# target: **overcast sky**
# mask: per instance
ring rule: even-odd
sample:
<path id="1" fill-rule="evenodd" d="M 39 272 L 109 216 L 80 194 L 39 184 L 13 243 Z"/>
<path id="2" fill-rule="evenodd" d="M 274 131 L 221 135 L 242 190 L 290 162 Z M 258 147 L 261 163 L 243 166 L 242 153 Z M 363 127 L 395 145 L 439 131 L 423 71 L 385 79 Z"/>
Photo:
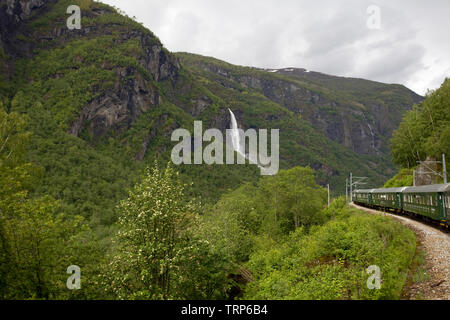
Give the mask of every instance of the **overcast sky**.
<path id="1" fill-rule="evenodd" d="M 429 89 L 439 88 L 446 76 L 450 78 L 450 0 L 444 0 L 381 0 L 375 1 L 355 0 L 163 0 L 101 0 L 124 10 L 130 17 L 134 16 L 157 35 L 168 49 L 174 52 L 183 51 L 215 57 L 233 64 L 266 68 L 296 67 L 341 76 L 364 78 L 389 83 L 401 83 L 423 96 Z M 380 9 L 380 28 L 377 29 L 377 13 L 368 7 L 375 5 Z"/>

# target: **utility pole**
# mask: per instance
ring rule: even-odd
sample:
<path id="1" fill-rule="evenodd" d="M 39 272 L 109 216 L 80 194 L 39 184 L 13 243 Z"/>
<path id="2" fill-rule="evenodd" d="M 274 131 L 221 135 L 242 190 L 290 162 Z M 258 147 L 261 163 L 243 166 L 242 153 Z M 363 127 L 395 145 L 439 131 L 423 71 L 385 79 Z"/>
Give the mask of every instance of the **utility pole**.
<path id="1" fill-rule="evenodd" d="M 350 185 L 349 183 L 350 191 L 350 203 L 352 203 L 353 202 L 353 187 L 355 187 L 354 189 L 357 190 L 357 186 L 367 184 L 366 182 L 362 182 L 367 179 L 369 178 L 365 177 L 354 177 L 352 173 L 350 173 Z"/>
<path id="2" fill-rule="evenodd" d="M 328 207 L 330 207 L 330 186 L 328 183 Z"/>
<path id="3" fill-rule="evenodd" d="M 346 183 L 345 188 L 346 196 L 345 200 L 346 198 L 346 204 L 348 201 L 348 178 L 346 178 Z"/>
<path id="4" fill-rule="evenodd" d="M 350 193 L 350 203 L 354 202 L 353 201 L 352 189 L 353 185 L 353 177 L 351 172 L 350 175 L 350 191 L 349 189 Z"/>
<path id="5" fill-rule="evenodd" d="M 442 154 L 442 158 L 443 172 L 443 178 L 444 184 L 447 184 L 447 178 L 446 163 L 445 154 Z"/>

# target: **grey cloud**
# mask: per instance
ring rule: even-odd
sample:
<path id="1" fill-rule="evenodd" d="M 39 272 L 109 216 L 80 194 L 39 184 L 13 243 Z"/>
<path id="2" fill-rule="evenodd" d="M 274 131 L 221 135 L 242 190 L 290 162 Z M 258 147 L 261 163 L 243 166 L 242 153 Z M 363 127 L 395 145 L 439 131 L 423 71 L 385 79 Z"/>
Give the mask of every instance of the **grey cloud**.
<path id="1" fill-rule="evenodd" d="M 408 77 L 418 69 L 420 69 L 424 67 L 422 60 L 425 54 L 425 48 L 416 44 L 411 44 L 402 46 L 386 47 L 384 51 L 376 60 L 372 61 L 367 65 L 366 69 L 361 72 L 368 78 L 375 79 L 386 82 L 400 82 Z"/>
<path id="2" fill-rule="evenodd" d="M 168 1 L 154 0 L 103 0 L 119 7 L 130 15 L 134 15 L 155 33 L 171 51 L 185 51 L 212 56 L 236 64 L 270 68 L 299 67 L 336 75 L 367 78 L 378 81 L 406 84 L 420 93 L 442 81 L 450 65 L 450 42 L 445 40 L 450 29 L 450 0 L 434 0 L 432 4 L 419 0 L 400 0 L 396 1 L 380 0 L 345 0 L 341 1 L 325 0 L 308 1 L 304 0 L 239 0 L 219 1 L 197 0 L 172 0 Z M 369 30 L 366 26 L 367 17 L 366 8 L 375 2 L 381 8 L 382 30 Z"/>

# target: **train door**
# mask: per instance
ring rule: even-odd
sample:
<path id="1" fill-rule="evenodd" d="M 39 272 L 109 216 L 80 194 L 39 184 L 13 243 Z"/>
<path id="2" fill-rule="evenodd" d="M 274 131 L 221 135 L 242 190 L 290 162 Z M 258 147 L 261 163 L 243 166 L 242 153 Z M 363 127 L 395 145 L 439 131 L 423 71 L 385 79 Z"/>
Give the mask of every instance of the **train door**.
<path id="1" fill-rule="evenodd" d="M 443 201 L 444 215 L 446 218 L 447 222 L 450 221 L 450 192 L 448 192 L 443 194 Z"/>
<path id="2" fill-rule="evenodd" d="M 396 208 L 400 209 L 403 208 L 402 198 L 402 194 L 401 193 L 397 193 L 396 195 L 397 197 Z"/>
<path id="3" fill-rule="evenodd" d="M 438 198 L 438 204 L 439 216 L 441 220 L 445 220 L 447 215 L 446 212 L 447 211 L 446 207 L 445 194 L 441 193 L 438 193 L 437 200 Z"/>

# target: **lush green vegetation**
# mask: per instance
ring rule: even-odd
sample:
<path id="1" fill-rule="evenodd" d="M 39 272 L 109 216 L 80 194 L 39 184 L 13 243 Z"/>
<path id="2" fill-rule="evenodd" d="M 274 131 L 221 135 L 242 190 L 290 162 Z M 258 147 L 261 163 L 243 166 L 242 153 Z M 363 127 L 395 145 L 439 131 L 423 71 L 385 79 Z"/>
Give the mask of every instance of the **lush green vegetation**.
<path id="1" fill-rule="evenodd" d="M 248 284 L 244 297 L 248 299 L 375 299 L 399 299 L 408 274 L 409 267 L 415 252 L 415 238 L 412 232 L 388 218 L 370 216 L 345 207 L 343 199 L 335 202 L 327 212 L 333 218 L 323 225 L 314 227 L 307 233 L 303 227 L 290 234 L 283 243 L 265 240 L 252 256 L 247 264 L 257 280 Z M 379 266 L 382 274 L 382 285 L 380 290 L 370 290 L 366 284 L 369 276 L 365 269 L 373 265 Z"/>
<path id="2" fill-rule="evenodd" d="M 446 79 L 440 88 L 433 92 L 430 92 L 426 98 L 421 104 L 414 106 L 412 110 L 406 114 L 399 128 L 394 134 L 392 141 L 392 153 L 395 163 L 404 168 L 411 168 L 416 167 L 418 161 L 423 161 L 428 157 L 440 160 L 443 153 L 449 155 L 450 149 L 450 79 Z"/>
<path id="3" fill-rule="evenodd" d="M 223 196 L 212 208 L 206 207 L 204 217 L 205 226 L 201 229 L 207 239 L 221 249 L 222 254 L 238 265 L 246 261 L 254 248 L 256 237 L 260 235 L 265 235 L 277 239 L 281 239 L 301 226 L 308 229 L 325 221 L 326 217 L 321 213 L 326 197 L 326 190 L 315 183 L 314 171 L 309 168 L 296 167 L 287 171 L 282 171 L 276 176 L 263 178 L 256 184 L 246 184 L 232 192 Z"/>
<path id="4" fill-rule="evenodd" d="M 48 196 L 33 195 L 29 193 L 42 177 L 42 169 L 24 161 L 24 153 L 29 135 L 25 130 L 25 120 L 17 114 L 1 111 L 0 116 L 1 130 L 0 143 L 3 147 L 0 153 L 2 197 L 0 223 L 1 298 L 71 299 L 185 299 L 226 298 L 227 289 L 234 283 L 227 276 L 243 267 L 249 268 L 255 278 L 244 290 L 246 299 L 290 299 L 397 298 L 402 287 L 415 249 L 415 237 L 399 225 L 387 219 L 364 216 L 356 212 L 351 212 L 340 199 L 330 208 L 324 210 L 326 191 L 316 184 L 313 169 L 299 167 L 280 172 L 277 176 L 263 178 L 256 184 L 248 184 L 222 197 L 215 206 L 202 206 L 186 197 L 187 186 L 170 166 L 161 171 L 156 163 L 152 170 L 146 170 L 142 178 L 117 207 L 118 221 L 112 243 L 101 241 L 80 216 L 68 215 L 56 200 Z M 365 267 L 376 263 L 383 270 L 383 290 L 369 291 L 362 285 L 367 277 L 363 272 Z M 83 269 L 83 289 L 73 293 L 65 289 L 66 268 L 74 263 Z"/>
<path id="5" fill-rule="evenodd" d="M 409 186 L 413 186 L 413 169 L 402 169 L 399 173 L 387 182 L 384 186 L 384 188 L 393 188 Z"/>
<path id="6" fill-rule="evenodd" d="M 202 299 L 223 298 L 227 282 L 225 274 L 227 261 L 220 255 L 214 252 L 208 242 L 198 237 L 195 231 L 199 218 L 199 207 L 191 201 L 185 203 L 183 191 L 185 187 L 169 165 L 163 173 L 156 167 L 151 170 L 147 170 L 143 179 L 129 194 L 128 199 L 122 201 L 118 209 L 120 213 L 118 223 L 120 229 L 115 238 L 116 245 L 110 258 L 111 262 L 105 267 L 103 285 L 110 290 L 112 295 L 120 299 Z"/>
<path id="7" fill-rule="evenodd" d="M 447 167 L 449 166 L 450 142 L 450 79 L 446 79 L 440 88 L 435 91 L 430 91 L 424 101 L 418 105 L 414 105 L 413 109 L 406 114 L 398 129 L 394 133 L 391 143 L 393 161 L 402 169 L 399 173 L 385 184 L 385 187 L 413 186 L 413 170 L 417 168 L 418 162 L 430 159 L 441 161 L 443 154 L 447 155 L 446 160 Z M 438 177 L 438 181 L 443 182 L 442 177 Z M 437 169 L 441 169 L 442 165 L 440 164 Z"/>
<path id="8" fill-rule="evenodd" d="M 204 218 L 206 222 L 203 232 L 210 242 L 221 248 L 221 252 L 236 264 L 236 269 L 246 268 L 255 278 L 243 288 L 245 299 L 399 299 L 406 280 L 410 264 L 414 256 L 416 242 L 414 234 L 396 222 L 384 217 L 369 216 L 358 211 L 347 207 L 343 199 L 336 200 L 330 208 L 324 209 L 325 191 L 314 183 L 314 172 L 307 168 L 296 168 L 281 172 L 278 177 L 263 178 L 257 185 L 246 185 L 223 197 Z M 377 265 L 382 271 L 382 290 L 369 290 L 366 284 L 369 276 L 366 272 L 367 267 Z"/>
<path id="9" fill-rule="evenodd" d="M 389 89 L 394 91 L 393 106 L 408 102 L 400 88 L 377 84 L 375 94 L 372 83 L 351 80 L 351 84 L 324 83 L 322 79 L 302 79 L 234 66 L 209 58 L 180 54 L 183 63 L 175 79 L 157 80 L 144 63 L 147 53 L 141 41 L 144 37 L 168 58 L 172 57 L 153 34 L 136 22 L 110 7 L 90 0 L 51 2 L 42 14 L 30 17 L 12 40 L 34 49 L 19 57 L 9 57 L 0 46 L 0 299 L 228 299 L 230 287 L 238 285 L 231 278 L 242 269 L 250 270 L 255 280 L 242 289 L 247 299 L 359 299 L 398 298 L 414 246 L 411 234 L 399 225 L 381 218 L 368 217 L 348 209 L 339 199 L 330 209 L 326 209 L 326 190 L 319 185 L 330 183 L 337 194 L 343 190 L 345 176 L 351 171 L 371 178 L 374 183 L 384 181 L 391 162 L 387 156 L 360 155 L 329 138 L 300 115 L 269 99 L 259 90 L 249 88 L 232 79 L 223 79 L 198 67 L 206 63 L 221 67 L 236 76 L 249 76 L 293 83 L 358 111 L 365 110 L 350 87 L 357 84 L 368 102 L 383 94 L 383 104 L 390 99 Z M 277 176 L 260 178 L 258 167 L 249 165 L 224 166 L 188 165 L 172 168 L 168 165 L 171 147 L 170 134 L 178 126 L 192 130 L 194 118 L 212 126 L 228 118 L 228 107 L 234 110 L 245 128 L 281 129 L 280 153 L 282 169 Z M 136 83 L 145 84 L 145 89 L 158 95 L 158 104 L 136 106 L 138 114 L 100 134 L 94 134 L 95 123 L 88 122 L 77 135 L 68 131 L 86 106 L 105 96 L 113 96 L 128 84 L 132 92 Z M 80 5 L 84 13 L 82 23 L 91 30 L 85 34 L 54 36 L 65 24 L 65 9 L 74 2 Z M 383 269 L 383 288 L 379 291 L 366 291 L 364 269 L 373 263 Z M 82 290 L 71 291 L 66 288 L 67 268 L 75 264 L 82 269 Z M 321 107 L 326 113 L 337 114 L 336 108 L 327 103 Z M 199 98 L 210 102 L 206 108 L 196 110 Z"/>
<path id="10" fill-rule="evenodd" d="M 0 299 L 46 299 L 69 298 L 69 291 L 65 288 L 66 268 L 75 263 L 85 266 L 87 278 L 93 275 L 90 268 L 98 262 L 95 247 L 97 246 L 84 219 L 78 215 L 67 215 L 60 203 L 50 196 L 42 196 L 32 195 L 42 176 L 42 170 L 34 165 L 25 161 L 25 150 L 30 135 L 25 130 L 25 119 L 16 113 L 9 114 L 0 110 L 0 211 Z M 90 265 L 86 266 L 86 260 Z"/>

